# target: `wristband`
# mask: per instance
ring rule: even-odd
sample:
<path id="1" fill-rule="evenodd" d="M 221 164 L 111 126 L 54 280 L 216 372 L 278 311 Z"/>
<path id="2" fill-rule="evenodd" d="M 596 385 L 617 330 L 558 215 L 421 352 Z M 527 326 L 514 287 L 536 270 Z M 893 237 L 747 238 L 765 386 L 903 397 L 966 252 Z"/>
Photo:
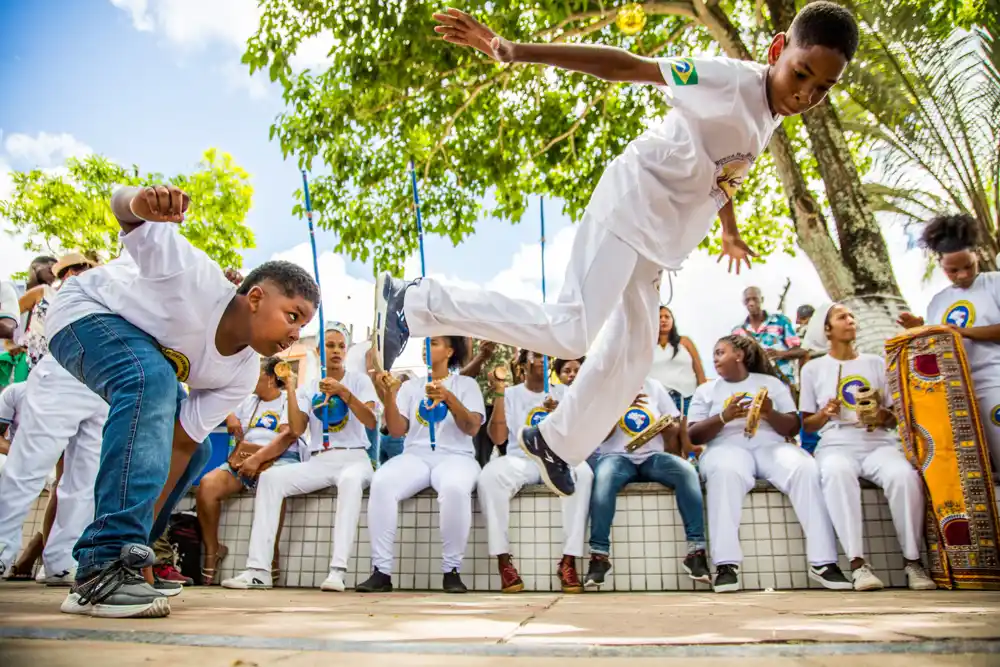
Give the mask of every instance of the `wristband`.
<path id="1" fill-rule="evenodd" d="M 500 399 L 504 398 L 505 394 L 502 392 L 493 392 L 492 397 L 493 398 L 495 399 L 500 398 Z"/>
<path id="2" fill-rule="evenodd" d="M 727 424 L 728 423 L 725 419 L 722 412 L 718 413 L 718 417 L 720 421 L 723 426 Z"/>

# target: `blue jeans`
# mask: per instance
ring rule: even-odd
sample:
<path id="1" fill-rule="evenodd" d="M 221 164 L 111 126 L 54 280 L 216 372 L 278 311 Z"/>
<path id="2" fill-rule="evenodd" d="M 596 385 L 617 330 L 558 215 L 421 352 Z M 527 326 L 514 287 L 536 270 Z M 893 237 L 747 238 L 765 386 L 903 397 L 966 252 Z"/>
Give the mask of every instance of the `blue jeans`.
<path id="1" fill-rule="evenodd" d="M 590 503 L 590 552 L 606 555 L 610 554 L 610 531 L 616 508 L 617 495 L 628 483 L 643 481 L 660 483 L 675 490 L 675 496 L 685 529 L 689 550 L 704 549 L 706 544 L 704 525 L 704 503 L 698 475 L 693 466 L 679 457 L 666 453 L 657 452 L 638 465 L 623 455 L 612 454 L 602 456 L 597 464 Z"/>
<path id="2" fill-rule="evenodd" d="M 683 415 L 687 415 L 691 401 L 694 396 L 683 397 L 678 391 L 672 390 L 668 390 L 668 392 L 675 405 L 682 414 Z"/>
<path id="3" fill-rule="evenodd" d="M 820 441 L 820 436 L 818 432 L 808 432 L 803 427 L 800 431 L 801 445 L 804 450 L 811 454 L 813 454 Z"/>
<path id="4" fill-rule="evenodd" d="M 154 523 L 155 504 L 163 489 L 169 473 L 175 420 L 180 404 L 187 397 L 172 368 L 153 337 L 116 315 L 96 314 L 83 317 L 61 330 L 49 340 L 50 353 L 75 377 L 109 403 L 109 414 L 104 429 L 100 465 L 95 487 L 95 520 L 87 527 L 74 547 L 73 554 L 78 563 L 77 580 L 81 581 L 118 559 L 125 544 L 151 544 L 166 528 L 172 510 L 204 467 L 211 454 L 208 438 L 199 446 Z"/>

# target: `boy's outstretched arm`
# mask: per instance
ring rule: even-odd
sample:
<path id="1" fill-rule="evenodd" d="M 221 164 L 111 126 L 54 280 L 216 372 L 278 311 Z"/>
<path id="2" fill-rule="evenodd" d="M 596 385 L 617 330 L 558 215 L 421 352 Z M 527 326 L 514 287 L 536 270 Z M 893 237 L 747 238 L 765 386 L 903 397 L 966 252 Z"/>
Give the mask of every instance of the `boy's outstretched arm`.
<path id="1" fill-rule="evenodd" d="M 515 43 L 498 35 L 485 25 L 460 10 L 449 8 L 446 12 L 434 14 L 434 18 L 441 24 L 434 29 L 445 41 L 474 48 L 501 63 L 530 63 L 547 65 L 584 73 L 609 81 L 643 83 L 658 85 L 665 84 L 660 68 L 655 60 L 634 55 L 622 49 L 598 45 L 547 44 Z"/>
<path id="2" fill-rule="evenodd" d="M 111 200 L 111 208 L 124 233 L 128 234 L 146 221 L 161 222 L 182 222 L 190 200 L 187 194 L 173 185 L 159 185 L 142 188 L 130 186 L 120 187 L 113 194 Z"/>
<path id="3" fill-rule="evenodd" d="M 731 198 L 719 211 L 719 215 L 721 226 L 722 251 L 717 261 L 721 262 L 723 258 L 729 257 L 728 271 L 732 273 L 735 262 L 736 274 L 740 275 L 741 264 L 745 261 L 747 269 L 751 268 L 750 258 L 759 256 L 742 240 L 737 224 L 733 204 Z"/>

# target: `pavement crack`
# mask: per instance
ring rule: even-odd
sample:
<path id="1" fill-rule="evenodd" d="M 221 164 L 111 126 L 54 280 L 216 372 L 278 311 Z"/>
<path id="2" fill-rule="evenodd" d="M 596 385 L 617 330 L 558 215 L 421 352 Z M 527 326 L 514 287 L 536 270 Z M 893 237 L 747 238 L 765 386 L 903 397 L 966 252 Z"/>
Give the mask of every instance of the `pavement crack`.
<path id="1" fill-rule="evenodd" d="M 496 641 L 497 645 L 503 645 L 508 643 L 524 627 L 539 615 L 550 610 L 561 600 L 563 596 L 559 595 L 538 610 L 531 613 L 513 629 L 502 637 Z"/>

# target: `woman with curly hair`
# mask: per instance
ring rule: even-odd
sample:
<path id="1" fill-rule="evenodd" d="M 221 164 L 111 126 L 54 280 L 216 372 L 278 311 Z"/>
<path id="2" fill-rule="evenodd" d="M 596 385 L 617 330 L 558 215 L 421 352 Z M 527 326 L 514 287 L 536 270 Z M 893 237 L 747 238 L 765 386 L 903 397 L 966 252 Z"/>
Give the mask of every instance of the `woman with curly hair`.
<path id="1" fill-rule="evenodd" d="M 805 533 L 809 577 L 829 589 L 849 590 L 853 587 L 837 565 L 837 549 L 833 527 L 824 504 L 818 466 L 812 456 L 787 440 L 798 434 L 800 422 L 791 393 L 765 352 L 754 339 L 736 334 L 720 338 L 714 349 L 714 364 L 719 377 L 698 387 L 688 412 L 690 441 L 696 445 L 707 445 L 698 465 L 706 487 L 711 556 L 716 567 L 715 592 L 732 592 L 740 589 L 739 568 L 743 559 L 739 541 L 739 528 L 743 499 L 754 488 L 756 478 L 764 479 L 789 497 Z M 760 425 L 749 438 L 745 430 L 750 404 L 763 387 L 769 391 L 760 409 Z"/>

